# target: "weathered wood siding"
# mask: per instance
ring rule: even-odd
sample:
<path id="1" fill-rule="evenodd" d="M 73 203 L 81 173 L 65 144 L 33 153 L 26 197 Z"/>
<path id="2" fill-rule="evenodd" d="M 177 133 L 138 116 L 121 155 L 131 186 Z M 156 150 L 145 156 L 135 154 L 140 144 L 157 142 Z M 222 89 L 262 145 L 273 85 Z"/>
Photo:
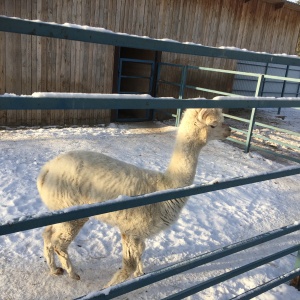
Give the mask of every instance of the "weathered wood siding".
<path id="1" fill-rule="evenodd" d="M 275 9 L 274 5 L 258 0 L 245 1 L 239 0 L 31 0 L 2 0 L 0 4 L 0 14 L 60 23 L 73 23 L 101 27 L 116 31 L 158 38 L 168 38 L 186 42 L 192 42 L 210 46 L 231 46 L 264 52 L 295 54 L 300 25 L 300 12 L 286 8 Z M 0 32 L 0 93 L 30 94 L 36 91 L 65 92 L 111 93 L 113 84 L 114 47 L 109 46 L 6 33 Z M 72 111 L 0 111 L 0 125 L 79 124 L 109 122 L 110 114 L 109 110 L 87 111 Z M 231 69 L 235 69 L 235 60 L 214 59 L 167 53 L 162 53 L 162 62 L 168 62 Z M 227 91 L 231 91 L 232 77 L 206 72 L 191 72 L 188 77 L 189 84 Z M 159 96 L 176 96 L 176 89 L 165 86 L 160 86 Z M 171 80 L 179 80 L 179 72 L 164 74 Z M 191 97 L 201 95 L 193 91 L 184 95 Z M 201 94 L 208 97 L 214 96 Z"/>

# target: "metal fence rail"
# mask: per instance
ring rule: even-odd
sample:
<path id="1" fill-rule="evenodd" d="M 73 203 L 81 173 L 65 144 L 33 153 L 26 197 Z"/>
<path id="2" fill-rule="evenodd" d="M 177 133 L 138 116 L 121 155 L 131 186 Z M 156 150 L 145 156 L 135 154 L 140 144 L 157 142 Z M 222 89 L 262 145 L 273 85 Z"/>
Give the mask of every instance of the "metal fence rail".
<path id="1" fill-rule="evenodd" d="M 212 57 L 235 59 L 283 64 L 300 66 L 300 58 L 283 55 L 275 55 L 264 53 L 260 53 L 227 48 L 219 48 L 204 46 L 199 44 L 187 43 L 182 43 L 175 41 L 154 39 L 125 34 L 116 33 L 108 30 L 84 26 L 76 26 L 34 21 L 8 17 L 4 16 L 0 16 L 0 31 L 10 32 L 24 34 L 70 40 L 118 46 L 123 47 L 130 47 L 134 48 L 185 54 Z"/>
<path id="2" fill-rule="evenodd" d="M 184 99 L 184 95 L 185 89 L 190 89 L 225 96 L 242 96 L 237 94 L 210 89 L 192 85 L 186 83 L 188 71 L 191 70 L 206 71 L 225 74 L 229 74 L 256 78 L 256 84 L 255 97 L 262 96 L 263 87 L 266 79 L 271 79 L 285 83 L 287 82 L 300 83 L 300 79 L 287 77 L 264 74 L 228 70 L 203 67 L 186 65 L 167 63 L 159 63 L 158 74 L 158 84 L 174 85 L 180 87 L 178 99 Z M 245 135 L 245 151 L 249 152 L 253 135 L 253 131 L 255 124 L 265 128 L 269 128 L 278 131 L 289 133 L 293 135 L 299 135 L 297 132 L 285 131 L 277 127 L 261 123 L 255 121 L 257 111 L 257 107 L 253 106 L 250 118 L 250 120 L 239 118 L 225 113 L 225 117 L 248 123 L 248 130 L 246 131 L 236 130 Z M 181 78 L 180 83 L 176 83 L 161 79 L 160 75 L 163 66 L 172 67 L 176 67 L 181 69 Z M 172 116 L 176 118 L 175 124 L 178 126 L 181 115 L 181 110 L 177 108 L 177 114 Z M 300 159 L 292 158 L 288 156 L 279 154 L 272 152 L 272 153 L 287 159 L 291 159 L 293 161 L 300 162 Z M 267 138 L 261 138 L 280 145 L 281 142 Z M 267 152 L 271 152 L 261 147 L 256 147 L 254 148 Z M 244 144 L 236 139 L 231 138 L 230 140 L 237 143 Z M 300 149 L 299 147 L 288 144 L 288 147 L 296 149 Z"/>
<path id="3" fill-rule="evenodd" d="M 223 247 L 218 249 L 172 265 L 131 280 L 109 288 L 109 294 L 107 290 L 96 292 L 89 296 L 89 299 L 112 299 L 116 297 L 159 281 L 178 274 L 225 257 L 275 239 L 296 231 L 300 230 L 300 224 L 295 225 L 293 224 L 257 236 L 234 244 Z M 211 281 L 209 280 L 202 283 L 202 290 L 211 286 Z M 298 245 L 285 250 L 290 253 L 297 251 L 300 245 Z M 224 276 L 221 275 L 219 282 L 214 282 L 214 284 L 224 281 Z M 174 299 L 181 299 L 190 295 L 181 295 L 181 297 Z M 274 255 L 281 256 L 282 252 L 280 251 Z M 227 272 L 226 274 L 233 275 L 233 273 Z M 86 297 L 80 297 L 79 299 L 83 300 Z M 267 263 L 265 261 L 261 264 Z M 297 274 L 300 273 L 298 269 Z M 231 277 L 239 275 L 237 274 Z M 257 267 L 250 264 L 251 266 Z"/>
<path id="4" fill-rule="evenodd" d="M 0 109 L 7 110 L 32 110 L 37 109 L 41 110 L 56 109 L 132 109 L 164 109 L 179 108 L 183 109 L 190 108 L 267 108 L 282 106 L 280 107 L 295 107 L 300 106 L 300 98 L 289 98 L 249 97 L 243 97 L 239 96 L 227 98 L 228 97 L 210 100 L 203 98 L 182 100 L 171 98 L 156 98 L 149 96 L 126 95 L 104 94 L 90 94 L 41 93 L 41 96 L 13 96 L 6 94 L 0 96 Z"/>
<path id="5" fill-rule="evenodd" d="M 244 178 L 233 179 L 212 184 L 196 186 L 186 187 L 173 190 L 169 190 L 161 191 L 145 195 L 132 197 L 126 197 L 122 199 L 122 202 L 118 201 L 109 201 L 96 204 L 85 205 L 81 208 L 76 207 L 54 212 L 36 217 L 32 216 L 22 217 L 22 220 L 13 220 L 0 226 L 0 236 L 26 230 L 71 220 L 93 216 L 119 210 L 131 208 L 164 201 L 176 198 L 185 197 L 197 194 L 201 194 L 214 191 L 265 181 L 288 176 L 300 174 L 300 167 L 296 166 L 291 168 L 276 171 L 264 174 L 261 174 Z"/>
<path id="6" fill-rule="evenodd" d="M 182 101 L 169 98 L 165 99 L 138 96 L 134 97 L 133 95 L 124 97 L 114 95 L 56 94 L 45 94 L 37 96 L 12 96 L 6 95 L 0 96 L 0 109 L 63 109 L 140 108 L 153 109 L 206 107 L 243 108 L 276 107 L 300 107 L 300 99 L 296 98 L 283 101 L 283 99 L 255 98 L 221 98 L 214 100 L 199 99 L 195 100 L 190 99 Z M 251 60 L 287 64 L 300 65 L 300 59 L 287 56 L 280 56 L 243 51 L 217 48 L 137 37 L 88 27 L 70 26 L 40 22 L 4 17 L 0 17 L 0 31 L 12 32 L 95 43 L 120 46 L 129 46 L 138 48 L 223 58 Z M 125 197 L 123 201 L 110 201 L 103 203 L 84 206 L 80 208 L 72 208 L 43 215 L 38 217 L 30 216 L 0 225 L 0 235 L 8 234 L 43 226 L 123 209 L 164 201 L 170 199 L 204 193 L 278 178 L 300 174 L 300 166 L 290 168 L 253 176 L 228 180 L 211 185 L 195 186 L 173 190 L 162 191 L 151 194 L 134 197 Z M 82 297 L 79 299 L 111 299 L 147 285 L 190 269 L 272 240 L 296 231 L 300 230 L 300 223 L 296 223 L 228 246 L 140 277 L 120 284 L 103 291 Z M 170 296 L 165 299 L 180 299 L 256 267 L 300 249 L 300 243 L 289 248 L 260 259 L 256 261 L 223 274 L 213 279 L 209 279 L 191 288 Z M 282 283 L 284 279 L 280 278 L 263 288 L 259 288 L 252 294 L 267 290 Z M 282 277 L 286 279 L 299 274 L 299 268 Z M 240 299 L 249 299 L 248 295 Z"/>

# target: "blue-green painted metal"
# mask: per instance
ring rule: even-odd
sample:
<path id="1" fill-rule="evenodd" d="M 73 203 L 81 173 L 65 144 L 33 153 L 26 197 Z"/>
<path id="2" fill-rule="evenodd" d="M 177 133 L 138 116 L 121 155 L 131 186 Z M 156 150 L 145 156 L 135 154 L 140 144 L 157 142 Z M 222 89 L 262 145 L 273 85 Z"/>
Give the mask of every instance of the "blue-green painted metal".
<path id="1" fill-rule="evenodd" d="M 189 85 L 188 85 L 185 87 L 191 89 L 195 90 L 202 91 L 214 94 L 217 94 L 225 96 L 239 96 L 239 95 L 226 92 L 224 92 L 216 90 L 203 88 Z"/>
<path id="2" fill-rule="evenodd" d="M 300 268 L 296 269 L 282 275 L 263 284 L 259 286 L 233 298 L 230 299 L 232 300 L 248 300 L 260 295 L 261 294 L 271 289 L 289 281 L 298 275 L 300 275 Z M 288 300 L 293 300 L 291 299 L 285 299 Z"/>
<path id="3" fill-rule="evenodd" d="M 275 140 L 271 138 L 268 138 L 260 134 L 252 134 L 252 137 L 254 137 L 267 141 L 274 143 L 277 143 L 275 144 L 291 148 L 292 149 L 300 150 L 300 142 L 297 146 L 293 145 L 283 142 Z"/>
<path id="4" fill-rule="evenodd" d="M 186 67 L 188 72 L 189 69 L 198 70 L 202 70 L 221 73 L 238 75 L 249 76 L 257 78 L 257 84 L 256 88 L 255 97 L 261 96 L 262 91 L 264 87 L 265 79 L 270 79 L 286 81 L 299 83 L 300 87 L 300 79 L 294 78 L 289 78 L 285 77 L 254 73 L 236 71 L 219 69 L 209 68 L 205 67 L 191 66 L 178 65 L 169 63 L 161 63 L 161 66 L 170 66 L 182 68 Z M 253 106 L 251 114 L 250 120 L 239 118 L 226 114 L 227 117 L 249 123 L 245 144 L 245 153 L 249 152 L 253 133 L 254 125 L 258 125 L 263 127 L 270 128 L 274 129 L 278 131 L 287 132 L 282 129 L 264 124 L 256 122 L 255 120 L 257 108 Z M 185 88 L 207 92 L 209 93 L 222 95 L 227 96 L 234 96 L 238 97 L 239 95 L 226 92 L 198 87 L 189 85 L 185 85 Z M 179 84 L 171 82 L 160 80 L 163 83 L 171 85 L 180 86 Z M 288 159 L 290 158 L 290 156 L 280 155 L 282 154 L 272 153 Z M 298 136 L 296 132 L 289 131 L 288 133 Z M 294 146 L 288 144 L 287 146 L 294 149 Z M 260 148 L 262 151 L 269 152 L 263 148 Z M 294 161 L 300 161 L 296 159 L 292 158 L 290 159 Z M 176 117 L 176 124 L 178 120 L 177 115 L 173 115 Z M 232 140 L 235 142 L 240 144 L 240 142 L 236 140 Z M 272 141 L 278 144 L 282 144 L 280 142 Z M 267 138 L 263 138 L 267 140 L 271 140 Z M 268 67 L 268 63 L 266 67 Z"/>
<path id="5" fill-rule="evenodd" d="M 261 147 L 253 145 L 251 145 L 251 149 L 253 150 L 257 150 L 262 151 L 271 155 L 275 155 L 281 158 L 298 163 L 300 163 L 300 158 L 298 158 L 291 156 L 286 155 L 275 152 Z"/>
<path id="6" fill-rule="evenodd" d="M 295 264 L 295 268 L 300 268 L 300 251 L 298 251 L 297 254 L 296 263 Z"/>
<path id="7" fill-rule="evenodd" d="M 296 58 L 288 56 L 273 55 L 232 49 L 209 47 L 198 44 L 189 44 L 170 41 L 153 39 L 130 35 L 114 33 L 114 32 L 97 28 L 77 26 L 68 26 L 64 25 L 13 18 L 2 16 L 0 18 L 0 31 L 10 32 L 63 39 L 102 44 L 124 47 L 128 47 L 128 45 L 133 48 L 153 50 L 154 51 L 162 51 L 185 54 L 203 56 L 233 59 L 239 59 L 251 61 L 256 61 L 290 65 L 300 66 L 300 58 Z"/>
<path id="8" fill-rule="evenodd" d="M 32 110 L 36 109 L 40 110 L 73 109 L 162 109 L 179 108 L 183 109 L 188 108 L 250 108 L 254 107 L 258 108 L 285 107 L 292 107 L 300 106 L 300 98 L 289 98 L 289 100 L 278 100 L 278 99 L 247 97 L 247 99 L 238 96 L 234 99 L 228 99 L 224 97 L 217 100 L 210 100 L 203 98 L 182 100 L 171 98 L 163 98 L 145 97 L 139 98 L 135 95 L 123 97 L 116 95 L 102 95 L 96 96 L 85 94 L 75 96 L 75 94 L 71 94 L 67 96 L 51 95 L 51 93 L 44 97 L 23 96 L 17 97 L 19 96 L 11 97 L 6 95 L 0 96 L 0 110 Z"/>
<path id="9" fill-rule="evenodd" d="M 250 146 L 252 135 L 255 122 L 256 110 L 256 108 L 253 108 L 251 114 L 248 130 L 246 141 L 246 145 L 245 152 L 248 153 L 250 149 Z M 257 87 L 256 88 L 255 97 L 257 97 L 261 95 L 264 79 L 264 75 L 263 74 L 259 74 L 261 75 L 258 77 Z"/>
<path id="10" fill-rule="evenodd" d="M 255 122 L 255 123 L 256 126 L 260 126 L 266 128 L 267 128 L 281 132 L 287 133 L 292 135 L 299 136 L 300 138 L 300 133 L 285 129 L 281 128 L 280 128 L 273 126 L 258 122 Z M 224 116 L 232 119 L 240 121 L 245 123 L 249 123 L 250 121 L 247 119 L 239 117 L 233 116 L 223 113 Z"/>
<path id="11" fill-rule="evenodd" d="M 179 99 L 182 100 L 184 97 L 184 93 L 186 84 L 187 74 L 187 66 L 183 66 L 182 70 L 181 79 L 179 95 Z M 181 116 L 181 112 L 182 112 L 181 108 L 177 108 L 177 112 L 176 117 L 175 126 L 178 127 L 180 122 Z"/>
<path id="12" fill-rule="evenodd" d="M 214 261 L 253 247 L 265 243 L 296 231 L 300 230 L 300 223 L 296 224 L 293 224 L 274 230 L 262 234 L 215 250 L 183 261 L 167 267 L 158 270 L 145 275 L 117 285 L 109 288 L 109 294 L 107 290 L 97 292 L 94 299 L 112 299 L 116 297 L 156 282 L 189 270 L 212 262 Z M 83 298 L 77 298 L 82 300 Z M 300 245 L 295 246 L 299 247 Z M 297 251 L 297 249 L 293 251 Z"/>
<path id="13" fill-rule="evenodd" d="M 149 94 L 150 96 L 153 87 L 154 81 L 153 76 L 154 78 L 154 70 L 155 62 L 151 60 L 134 59 L 128 58 L 119 58 L 118 75 L 117 93 L 120 94 Z M 122 80 L 125 79 L 129 79 L 144 79 L 148 80 L 148 89 L 142 93 L 139 93 L 133 90 L 129 92 L 124 92 L 122 89 Z M 148 76 L 142 76 L 134 75 L 136 76 L 128 75 L 124 75 L 123 72 L 123 63 L 134 63 L 148 65 L 150 66 L 150 75 Z M 148 121 L 152 119 L 153 113 L 153 111 L 149 109 L 144 110 L 145 114 L 143 117 L 136 117 L 132 118 L 126 117 L 121 117 L 120 110 L 118 110 L 120 109 L 116 110 L 116 121 L 121 121 L 123 122 L 134 121 L 138 122 L 143 121 Z"/>
<path id="14" fill-rule="evenodd" d="M 88 217 L 113 211 L 131 208 L 164 201 L 176 198 L 186 197 L 192 195 L 199 194 L 245 185 L 278 178 L 300 174 L 300 168 L 299 166 L 263 174 L 242 178 L 232 179 L 212 184 L 187 187 L 171 190 L 162 191 L 140 196 L 130 197 L 126 197 L 123 201 L 118 200 L 95 204 L 86 205 L 83 207 L 69 208 L 66 210 L 58 211 L 38 217 L 31 216 L 23 217 L 21 221 L 18 219 L 0 226 L 0 236 L 3 235 L 31 229 L 39 227 L 71 220 Z"/>
<path id="15" fill-rule="evenodd" d="M 287 56 L 280 56 L 228 49 L 223 49 L 191 44 L 185 44 L 169 41 L 165 41 L 120 34 L 95 28 L 76 26 L 69 26 L 4 17 L 0 17 L 0 31 L 4 31 L 17 33 L 102 44 L 137 48 L 222 58 L 250 60 L 300 66 L 300 59 Z M 208 100 L 204 99 L 180 101 L 176 99 L 145 98 L 137 98 L 130 96 L 123 98 L 116 96 L 91 96 L 85 94 L 73 96 L 47 95 L 39 98 L 30 96 L 18 97 L 0 96 L 0 109 L 6 110 L 47 109 L 103 109 L 107 108 L 124 109 L 157 109 L 206 107 L 233 108 L 290 107 L 300 106 L 300 99 L 296 98 L 282 101 L 278 99 L 254 98 L 240 99 L 242 98 Z M 233 179 L 211 185 L 195 186 L 173 190 L 157 192 L 152 194 L 134 197 L 125 197 L 123 201 L 115 200 L 78 208 L 70 208 L 64 211 L 58 211 L 37 217 L 31 216 L 0 225 L 0 235 L 8 234 L 43 226 L 133 207 L 164 201 L 171 199 L 209 192 L 263 181 L 293 175 L 300 174 L 300 167 L 295 167 L 269 173 L 243 178 Z M 293 232 L 300 229 L 300 224 L 296 223 L 217 250 L 205 254 L 118 285 L 91 297 L 88 299 L 110 299 L 152 283 L 215 260 L 238 252 Z M 300 249 L 300 244 L 294 246 L 251 263 L 206 281 L 165 299 L 181 299 L 216 284 Z M 187 69 L 180 87 L 199 89 L 200 87 L 186 86 L 186 74 L 189 66 L 181 66 Z M 298 252 L 296 267 L 300 265 L 300 252 Z M 272 288 L 268 286 L 267 288 L 256 288 L 259 292 Z M 185 90 L 181 89 L 180 94 L 182 99 Z M 282 282 L 282 279 L 276 281 L 275 286 Z M 288 276 L 299 274 L 297 270 Z M 249 121 L 250 125 L 254 124 L 254 113 L 253 120 Z M 277 76 L 265 75 L 269 78 Z M 234 73 L 234 71 L 227 71 L 226 73 Z M 220 72 L 216 68 L 212 71 Z"/>
<path id="16" fill-rule="evenodd" d="M 205 281 L 199 284 L 195 285 L 190 288 L 181 291 L 175 294 L 162 299 L 164 300 L 179 300 L 204 290 L 208 288 L 239 275 L 258 267 L 265 264 L 273 261 L 280 258 L 292 253 L 300 249 L 300 244 L 273 254 L 257 260 L 253 262 L 228 272 Z"/>
<path id="17" fill-rule="evenodd" d="M 285 93 L 286 84 L 286 80 L 284 80 L 283 83 L 283 85 L 281 93 L 281 97 L 283 97 Z M 288 74 L 290 66 L 288 65 L 285 72 L 285 77 L 288 77 Z M 279 115 L 281 111 L 281 110 L 280 106 L 277 111 L 278 116 Z"/>

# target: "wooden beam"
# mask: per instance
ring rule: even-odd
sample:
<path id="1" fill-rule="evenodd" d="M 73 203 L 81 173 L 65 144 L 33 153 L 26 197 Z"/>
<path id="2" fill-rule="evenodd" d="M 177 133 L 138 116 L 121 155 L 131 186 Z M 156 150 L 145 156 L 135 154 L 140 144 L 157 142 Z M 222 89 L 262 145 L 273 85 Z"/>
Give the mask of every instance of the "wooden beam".
<path id="1" fill-rule="evenodd" d="M 285 1 L 281 2 L 279 2 L 275 4 L 274 3 L 275 10 L 280 9 L 285 5 Z"/>
<path id="2" fill-rule="evenodd" d="M 275 9 L 275 10 L 280 9 L 286 4 L 286 0 L 264 0 L 262 1 L 267 2 L 273 4 L 273 5 Z"/>

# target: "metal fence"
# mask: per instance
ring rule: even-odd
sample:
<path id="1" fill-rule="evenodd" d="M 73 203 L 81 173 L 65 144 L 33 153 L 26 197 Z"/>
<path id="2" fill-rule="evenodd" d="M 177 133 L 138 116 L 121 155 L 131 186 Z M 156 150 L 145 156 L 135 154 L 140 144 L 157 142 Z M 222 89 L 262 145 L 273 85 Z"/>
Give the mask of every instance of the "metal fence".
<path id="1" fill-rule="evenodd" d="M 195 90 L 203 92 L 225 96 L 250 96 L 259 97 L 257 96 L 270 97 L 269 93 L 266 94 L 266 84 L 272 82 L 272 83 L 276 82 L 281 86 L 281 91 L 278 97 L 284 97 L 284 92 L 288 85 L 294 84 L 293 86 L 298 91 L 292 96 L 297 97 L 299 96 L 300 79 L 295 78 L 258 73 L 238 71 L 219 69 L 167 63 L 159 63 L 158 74 L 158 85 L 161 84 L 171 85 L 179 87 L 178 99 L 183 99 L 185 98 L 184 94 L 187 89 Z M 218 90 L 214 90 L 204 87 L 187 84 L 187 77 L 190 70 L 193 71 L 201 71 L 214 72 L 238 76 L 239 79 L 248 80 L 250 79 L 251 89 L 247 91 L 247 95 L 243 93 L 237 94 L 239 91 L 235 89 L 231 93 Z M 248 124 L 248 130 L 243 130 L 231 127 L 233 130 L 240 133 L 246 138 L 244 143 L 234 138 L 227 138 L 231 141 L 245 145 L 245 152 L 248 153 L 251 146 L 256 149 L 271 153 L 296 162 L 300 162 L 300 159 L 291 156 L 279 154 L 275 152 L 264 149 L 264 148 L 251 145 L 252 137 L 254 136 L 273 143 L 293 149 L 300 150 L 300 145 L 296 146 L 282 142 L 257 134 L 253 135 L 253 130 L 255 126 L 272 129 L 279 132 L 284 132 L 297 137 L 300 137 L 299 133 L 266 124 L 260 122 L 256 122 L 256 118 L 257 108 L 253 108 L 251 112 L 250 119 L 241 118 L 228 114 L 224 114 L 225 117 L 239 121 Z M 161 75 L 163 67 L 173 67 L 181 69 L 181 75 L 180 82 L 172 82 L 162 79 Z M 177 109 L 177 113 L 172 116 L 176 118 L 175 123 L 178 127 L 181 115 L 181 109 Z M 286 70 L 293 70 L 293 68 L 288 68 L 287 66 Z M 278 114 L 280 111 L 280 106 L 278 106 Z M 299 70 L 295 66 L 294 69 Z"/>
<path id="2" fill-rule="evenodd" d="M 190 99 L 184 101 L 168 98 L 161 99 L 157 98 L 133 96 L 91 95 L 54 95 L 44 94 L 39 97 L 27 96 L 17 96 L 11 97 L 7 95 L 0 96 L 0 109 L 85 109 L 108 108 L 121 109 L 125 108 L 154 109 L 159 109 L 204 107 L 209 108 L 215 107 L 226 108 L 295 107 L 300 107 L 300 98 L 291 98 L 283 100 L 277 99 L 255 98 L 245 100 L 239 98 L 211 100 L 201 99 L 194 100 Z M 141 38 L 136 36 L 123 35 L 90 28 L 81 29 L 80 27 L 73 28 L 60 25 L 29 21 L 4 17 L 0 17 L 0 30 L 12 32 L 77 40 L 96 43 L 111 44 L 118 46 L 129 45 L 139 48 L 182 53 L 196 55 L 204 55 L 224 58 L 256 60 L 300 65 L 300 59 L 232 50 L 214 48 Z M 0 235 L 4 235 L 48 225 L 115 211 L 197 194 L 250 184 L 267 180 L 300 174 L 300 166 L 296 166 L 268 173 L 243 178 L 228 180 L 214 184 L 188 187 L 164 191 L 142 196 L 131 197 L 122 201 L 111 201 L 99 204 L 87 205 L 81 208 L 70 208 L 66 211 L 58 211 L 37 217 L 29 216 L 20 220 L 14 220 L 0 226 Z M 77 299 L 110 299 L 182 272 L 272 240 L 296 231 L 300 230 L 300 222 L 298 222 L 219 249 L 193 258 L 120 284 L 103 291 L 82 297 Z M 221 282 L 279 258 L 300 250 L 300 243 L 295 246 L 283 250 L 205 281 L 197 285 L 165 298 L 166 299 L 181 299 Z M 239 296 L 233 299 L 249 299 L 262 293 L 300 274 L 300 267 L 285 274 Z M 297 267 L 300 261 L 300 253 L 298 255 Z"/>

